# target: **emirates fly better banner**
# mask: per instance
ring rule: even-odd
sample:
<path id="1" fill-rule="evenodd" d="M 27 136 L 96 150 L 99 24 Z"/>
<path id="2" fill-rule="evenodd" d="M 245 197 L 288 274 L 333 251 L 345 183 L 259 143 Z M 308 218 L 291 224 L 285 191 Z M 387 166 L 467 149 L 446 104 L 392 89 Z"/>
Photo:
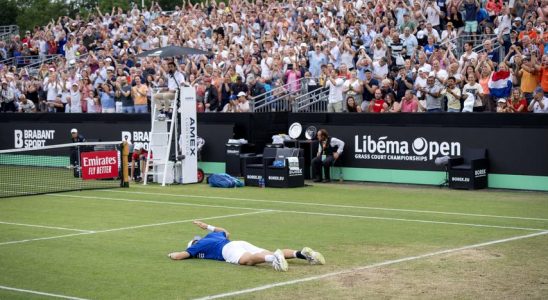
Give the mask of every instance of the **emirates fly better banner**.
<path id="1" fill-rule="evenodd" d="M 119 171 L 119 167 L 118 151 L 95 151 L 93 152 L 83 152 L 80 154 L 81 160 L 81 165 L 82 177 L 84 180 L 93 179 L 101 179 L 114 178 L 118 177 Z"/>

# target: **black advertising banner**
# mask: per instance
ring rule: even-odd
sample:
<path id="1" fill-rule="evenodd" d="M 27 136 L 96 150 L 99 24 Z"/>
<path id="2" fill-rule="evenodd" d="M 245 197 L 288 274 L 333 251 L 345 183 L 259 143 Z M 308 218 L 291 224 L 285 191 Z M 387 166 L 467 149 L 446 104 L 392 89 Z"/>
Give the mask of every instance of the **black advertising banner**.
<path id="1" fill-rule="evenodd" d="M 70 132 L 71 128 L 77 128 L 79 133 L 83 135 L 89 142 L 100 141 L 120 141 L 127 140 L 132 143 L 140 142 L 143 143 L 145 148 L 148 148 L 150 124 L 149 122 L 138 121 L 140 122 L 129 122 L 107 123 L 90 122 L 74 124 L 68 123 L 30 122 L 19 122 L 1 123 L 0 130 L 0 149 L 9 149 L 34 148 L 51 145 L 60 144 L 71 143 L 71 137 Z M 198 136 L 204 138 L 206 142 L 202 152 L 202 159 L 206 161 L 222 162 L 225 160 L 224 143 L 232 137 L 233 126 L 224 124 L 202 124 L 198 123 Z M 216 147 L 216 143 L 223 146 Z"/>
<path id="2" fill-rule="evenodd" d="M 487 148 L 491 173 L 521 175 L 548 176 L 548 115 L 532 114 L 400 114 L 396 115 L 386 114 L 375 115 L 367 114 L 289 114 L 285 113 L 259 114 L 198 114 L 198 135 L 206 140 L 201 159 L 208 162 L 226 162 L 225 144 L 229 138 L 245 138 L 256 145 L 269 140 L 274 133 L 286 133 L 290 123 L 299 122 L 305 130 L 309 125 L 329 130 L 330 134 L 345 141 L 346 145 L 341 164 L 345 167 L 439 171 L 444 169 L 434 164 L 435 158 L 441 156 L 458 156 L 464 148 Z M 0 149 L 39 147 L 47 145 L 70 143 L 70 128 L 76 128 L 90 141 L 121 141 L 126 138 L 132 142 L 149 142 L 150 116 L 135 114 L 0 114 Z"/>
<path id="3" fill-rule="evenodd" d="M 372 126 L 337 126 L 313 124 L 303 124 L 303 129 L 310 125 L 327 129 L 331 136 L 339 138 L 345 142 L 345 150 L 343 154 L 341 164 L 346 167 L 441 171 L 442 167 L 435 165 L 434 161 L 437 156 L 459 156 L 463 148 L 486 148 L 488 152 L 491 173 L 522 175 L 548 176 L 548 128 L 535 129 L 531 128 L 467 128 L 445 127 L 416 127 Z"/>

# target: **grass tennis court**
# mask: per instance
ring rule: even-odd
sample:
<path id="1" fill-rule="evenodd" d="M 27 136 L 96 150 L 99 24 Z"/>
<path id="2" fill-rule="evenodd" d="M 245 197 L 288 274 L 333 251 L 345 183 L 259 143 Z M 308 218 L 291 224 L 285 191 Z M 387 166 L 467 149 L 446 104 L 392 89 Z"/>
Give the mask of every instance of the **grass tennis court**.
<path id="1" fill-rule="evenodd" d="M 97 190 L 0 199 L 0 299 L 80 298 L 85 299 L 191 299 L 216 296 L 239 299 L 283 299 L 448 298 L 468 299 L 479 298 L 547 299 L 548 293 L 548 194 L 539 192 L 485 191 L 472 192 L 410 186 L 346 183 L 308 186 L 298 189 L 264 189 L 247 187 L 240 189 L 213 189 L 204 184 L 165 187 L 133 185 L 130 189 Z M 229 229 L 233 240 L 246 240 L 266 249 L 311 247 L 322 252 L 328 262 L 325 266 L 310 265 L 300 260 L 290 260 L 288 273 L 275 272 L 271 266 L 244 267 L 221 262 L 201 260 L 171 261 L 165 256 L 170 252 L 184 249 L 189 239 L 204 232 L 190 223 L 196 219 Z"/>

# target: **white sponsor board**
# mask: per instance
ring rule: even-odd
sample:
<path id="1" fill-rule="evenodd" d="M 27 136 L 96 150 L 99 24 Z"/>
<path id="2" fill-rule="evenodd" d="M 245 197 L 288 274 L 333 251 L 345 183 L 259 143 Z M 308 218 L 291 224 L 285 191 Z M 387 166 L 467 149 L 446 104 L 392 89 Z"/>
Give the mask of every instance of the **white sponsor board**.
<path id="1" fill-rule="evenodd" d="M 197 126 L 196 103 L 196 93 L 194 88 L 190 87 L 181 87 L 180 98 L 180 106 L 179 111 L 181 114 L 180 120 L 181 124 L 181 133 L 179 139 L 179 145 L 182 155 L 186 156 L 182 163 L 182 183 L 197 183 L 197 170 L 198 166 L 197 157 L 198 153 L 197 144 Z"/>

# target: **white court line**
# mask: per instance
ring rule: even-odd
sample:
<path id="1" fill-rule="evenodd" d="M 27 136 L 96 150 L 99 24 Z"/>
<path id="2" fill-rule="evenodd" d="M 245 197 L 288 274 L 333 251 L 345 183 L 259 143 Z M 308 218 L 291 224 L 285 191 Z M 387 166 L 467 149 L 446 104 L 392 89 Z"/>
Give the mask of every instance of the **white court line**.
<path id="1" fill-rule="evenodd" d="M 369 210 L 391 211 L 404 212 L 421 213 L 434 214 L 453 215 L 462 216 L 481 217 L 496 218 L 501 218 L 512 219 L 527 220 L 548 221 L 548 218 L 535 218 L 529 217 L 507 216 L 500 215 L 480 214 L 466 213 L 450 212 L 423 210 L 402 209 L 375 207 L 329 204 L 302 202 L 297 202 L 273 200 L 266 200 L 243 198 L 239 198 L 216 196 L 208 196 L 184 194 L 157 193 L 113 190 L 97 190 L 101 192 L 109 192 L 135 194 L 152 195 L 168 196 L 194 198 L 217 199 L 239 201 L 253 202 L 274 203 L 297 205 L 303 205 L 318 206 L 338 208 L 362 209 Z"/>
<path id="2" fill-rule="evenodd" d="M 180 202 L 170 202 L 150 200 L 141 200 L 122 198 L 101 197 L 93 196 L 87 196 L 67 194 L 46 194 L 43 196 L 60 197 L 75 198 L 94 199 L 111 200 L 115 201 L 132 202 L 138 203 L 161 204 L 177 205 L 186 206 L 208 207 L 213 208 L 223 208 L 243 210 L 264 211 L 272 211 L 269 209 L 253 208 L 216 205 L 200 204 Z"/>
<path id="3" fill-rule="evenodd" d="M 317 280 L 370 269 L 411 261 L 427 258 L 435 256 L 453 253 L 465 250 L 477 248 L 514 241 L 524 239 L 535 237 L 548 234 L 548 231 L 545 231 L 536 233 L 497 240 L 481 243 L 450 249 L 433 252 L 420 255 L 401 258 L 400 259 L 390 260 L 369 265 L 353 268 L 335 272 L 293 280 L 275 283 L 237 291 L 213 295 L 195 299 L 196 300 L 216 299 L 221 298 L 234 296 L 251 293 L 277 287 L 291 285 L 299 283 Z"/>
<path id="4" fill-rule="evenodd" d="M 22 243 L 35 241 L 48 240 L 61 238 L 68 237 L 97 233 L 98 232 L 87 232 L 83 233 L 78 233 L 62 235 L 46 237 L 30 239 L 20 240 L 5 242 L 0 243 L 0 246 L 4 245 L 17 244 Z"/>
<path id="5" fill-rule="evenodd" d="M 118 231 L 135 229 L 142 228 L 160 226 L 181 223 L 191 222 L 195 220 L 208 220 L 224 218 L 235 217 L 256 214 L 269 212 L 273 212 L 269 210 L 262 210 L 253 212 L 236 214 L 218 216 L 199 218 L 160 223 L 149 224 L 133 226 L 102 230 L 87 232 L 55 236 L 39 238 L 13 241 L 5 242 L 0 243 L 0 246 L 5 245 L 22 243 L 34 241 L 47 240 L 83 235 L 88 235 L 100 233 L 104 233 Z"/>
<path id="6" fill-rule="evenodd" d="M 91 233 L 95 231 L 87 230 L 75 229 L 62 227 L 48 226 L 31 224 L 15 223 L 10 222 L 6 222 L 0 221 L 0 224 L 11 225 L 20 226 L 33 227 L 49 229 L 55 229 L 73 231 L 83 232 L 87 232 Z"/>
<path id="7" fill-rule="evenodd" d="M 32 290 L 9 287 L 0 285 L 0 289 L 13 291 L 27 293 L 38 295 L 47 296 L 52 297 L 65 299 L 80 300 L 86 300 L 85 298 L 81 298 L 63 295 L 43 292 Z"/>
<path id="8" fill-rule="evenodd" d="M 276 209 L 271 209 L 267 211 L 277 212 L 324 216 L 328 216 L 350 218 L 355 218 L 379 220 L 392 221 L 414 222 L 434 224 L 451 225 L 477 227 L 491 228 L 516 230 L 539 231 L 543 231 L 548 229 L 522 227 L 506 226 L 479 224 L 466 223 L 452 222 L 436 221 L 416 219 L 395 218 L 385 217 L 379 217 L 355 215 L 312 212 L 304 211 L 285 210 Z M 220 208 L 243 209 L 252 209 L 250 208 L 216 205 L 209 205 L 175 202 L 170 202 L 147 200 L 140 200 L 121 198 L 102 197 L 92 196 L 69 195 L 61 194 L 50 195 L 53 196 L 60 197 L 77 198 L 92 199 L 116 201 L 127 202 L 139 202 L 164 205 L 169 205 L 202 206 Z M 258 208 L 253 210 L 259 210 Z"/>

